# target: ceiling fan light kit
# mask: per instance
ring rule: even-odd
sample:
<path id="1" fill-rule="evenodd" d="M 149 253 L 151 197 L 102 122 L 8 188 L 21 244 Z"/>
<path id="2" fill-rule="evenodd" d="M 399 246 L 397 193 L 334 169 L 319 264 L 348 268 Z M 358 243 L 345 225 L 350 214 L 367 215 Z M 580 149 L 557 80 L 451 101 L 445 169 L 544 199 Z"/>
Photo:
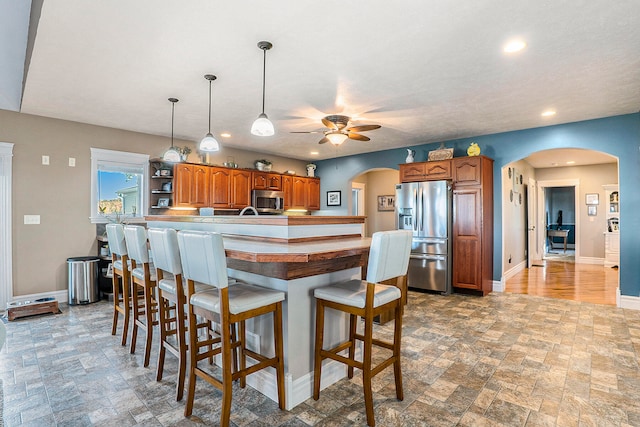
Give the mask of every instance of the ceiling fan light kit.
<path id="1" fill-rule="evenodd" d="M 215 75 L 208 74 L 203 77 L 209 81 L 209 115 L 208 117 L 209 121 L 208 132 L 205 136 L 200 142 L 199 147 L 200 152 L 215 152 L 220 150 L 220 145 L 213 135 L 211 131 L 211 104 L 212 106 L 211 97 L 211 87 L 212 81 L 217 80 Z"/>
<path id="2" fill-rule="evenodd" d="M 271 136 L 275 133 L 273 125 L 265 113 L 265 91 L 266 69 L 266 51 L 273 47 L 272 43 L 265 41 L 258 42 L 258 46 L 263 52 L 263 71 L 262 94 L 262 112 L 254 122 L 251 129 L 251 134 L 258 136 Z"/>
<path id="3" fill-rule="evenodd" d="M 171 114 L 171 147 L 167 150 L 165 152 L 162 157 L 164 161 L 171 162 L 181 162 L 181 155 L 179 151 L 175 148 L 173 143 L 174 141 L 174 115 L 175 105 L 179 100 L 176 98 L 168 98 L 168 101 L 171 102 L 172 107 Z"/>
<path id="4" fill-rule="evenodd" d="M 346 139 L 350 139 L 362 141 L 370 141 L 369 137 L 355 133 L 378 129 L 382 126 L 378 125 L 362 125 L 347 127 L 351 119 L 350 117 L 342 115 L 329 115 L 321 119 L 323 124 L 329 129 L 327 130 L 323 131 L 293 132 L 294 133 L 316 133 L 320 132 L 324 133 L 324 137 L 319 142 L 320 145 L 330 141 L 335 146 L 342 144 Z"/>

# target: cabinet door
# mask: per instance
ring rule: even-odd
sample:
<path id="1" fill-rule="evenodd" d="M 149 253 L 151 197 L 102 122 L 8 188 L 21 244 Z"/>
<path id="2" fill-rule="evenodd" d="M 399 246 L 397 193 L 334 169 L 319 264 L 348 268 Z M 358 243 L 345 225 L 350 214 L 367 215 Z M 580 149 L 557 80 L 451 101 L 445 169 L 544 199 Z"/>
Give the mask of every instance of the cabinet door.
<path id="1" fill-rule="evenodd" d="M 293 182 L 293 176 L 283 175 L 282 178 L 282 190 L 284 193 L 284 210 L 288 209 L 292 207 Z"/>
<path id="2" fill-rule="evenodd" d="M 231 191 L 230 193 L 232 197 L 231 203 L 231 207 L 237 209 L 241 209 L 251 204 L 251 190 L 252 176 L 250 171 L 232 170 L 231 175 Z"/>
<path id="3" fill-rule="evenodd" d="M 481 189 L 470 189 L 454 190 L 453 195 L 453 286 L 463 288 L 482 290 L 481 262 L 482 240 L 481 230 L 482 206 Z"/>
<path id="4" fill-rule="evenodd" d="M 209 184 L 210 180 L 209 176 L 210 168 L 207 166 L 192 165 L 193 167 L 194 181 L 191 190 L 190 203 L 192 207 L 205 207 L 209 205 L 208 201 L 209 193 Z"/>
<path id="5" fill-rule="evenodd" d="M 280 191 L 282 188 L 282 175 L 278 174 L 270 173 L 267 177 L 267 187 L 269 190 Z"/>
<path id="6" fill-rule="evenodd" d="M 174 169 L 175 176 L 174 181 L 174 205 L 184 207 L 202 207 L 207 206 L 208 202 L 209 174 L 208 166 L 193 165 L 191 164 L 177 164 Z"/>
<path id="7" fill-rule="evenodd" d="M 412 163 L 408 164 L 400 164 L 400 178 L 401 182 L 410 182 L 423 181 L 425 178 L 425 163 Z"/>
<path id="8" fill-rule="evenodd" d="M 264 190 L 268 188 L 268 174 L 265 172 L 252 172 L 252 180 L 253 182 L 252 187 L 253 189 Z"/>
<path id="9" fill-rule="evenodd" d="M 216 208 L 226 208 L 230 207 L 231 201 L 230 193 L 231 187 L 230 174 L 230 170 L 226 168 L 212 167 L 210 175 L 210 197 L 209 195 L 210 206 Z"/>
<path id="10" fill-rule="evenodd" d="M 306 209 L 308 197 L 307 196 L 307 178 L 301 177 L 294 177 L 293 182 L 293 188 L 291 202 L 291 208 Z"/>
<path id="11" fill-rule="evenodd" d="M 442 161 L 437 161 L 427 162 L 425 165 L 425 180 L 434 180 L 451 179 L 452 175 L 451 170 L 451 160 L 444 160 Z"/>
<path id="12" fill-rule="evenodd" d="M 482 176 L 481 171 L 481 157 L 477 156 L 473 157 L 463 157 L 454 159 L 454 181 L 456 186 L 475 185 L 480 185 Z"/>
<path id="13" fill-rule="evenodd" d="M 307 185 L 307 194 L 308 198 L 307 203 L 307 208 L 310 210 L 320 210 L 320 183 L 319 179 L 308 178 Z"/>

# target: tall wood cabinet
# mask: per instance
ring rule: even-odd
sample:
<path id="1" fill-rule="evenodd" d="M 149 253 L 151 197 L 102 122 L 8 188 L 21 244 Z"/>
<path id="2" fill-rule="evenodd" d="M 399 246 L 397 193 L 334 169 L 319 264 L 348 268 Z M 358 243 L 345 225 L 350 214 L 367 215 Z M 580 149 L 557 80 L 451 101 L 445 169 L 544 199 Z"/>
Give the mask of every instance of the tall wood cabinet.
<path id="1" fill-rule="evenodd" d="M 483 156 L 454 158 L 452 162 L 453 178 L 453 228 L 452 232 L 453 266 L 453 287 L 469 289 L 480 291 L 485 295 L 492 291 L 493 281 L 493 160 Z"/>

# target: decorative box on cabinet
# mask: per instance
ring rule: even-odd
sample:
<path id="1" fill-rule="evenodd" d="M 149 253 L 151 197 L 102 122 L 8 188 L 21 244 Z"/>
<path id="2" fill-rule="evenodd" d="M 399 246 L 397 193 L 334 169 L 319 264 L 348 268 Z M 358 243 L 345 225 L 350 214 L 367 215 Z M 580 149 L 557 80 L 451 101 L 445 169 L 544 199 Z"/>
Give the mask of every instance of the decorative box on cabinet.
<path id="1" fill-rule="evenodd" d="M 478 291 L 485 295 L 492 291 L 493 281 L 493 160 L 483 156 L 453 158 L 453 231 L 452 235 L 453 261 L 453 287 Z"/>

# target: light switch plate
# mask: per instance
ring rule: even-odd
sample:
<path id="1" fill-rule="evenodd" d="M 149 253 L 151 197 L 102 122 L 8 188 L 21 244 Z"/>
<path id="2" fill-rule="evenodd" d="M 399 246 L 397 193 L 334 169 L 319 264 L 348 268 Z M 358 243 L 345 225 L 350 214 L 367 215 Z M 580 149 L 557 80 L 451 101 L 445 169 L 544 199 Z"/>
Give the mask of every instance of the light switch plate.
<path id="1" fill-rule="evenodd" d="M 24 215 L 24 224 L 29 225 L 41 224 L 40 223 L 40 215 Z"/>
<path id="2" fill-rule="evenodd" d="M 50 164 L 50 160 L 48 155 L 43 155 L 42 158 L 42 165 L 48 165 Z"/>
<path id="3" fill-rule="evenodd" d="M 69 164 L 68 162 L 69 167 L 75 167 L 76 165 L 76 159 L 72 157 L 69 157 Z"/>

